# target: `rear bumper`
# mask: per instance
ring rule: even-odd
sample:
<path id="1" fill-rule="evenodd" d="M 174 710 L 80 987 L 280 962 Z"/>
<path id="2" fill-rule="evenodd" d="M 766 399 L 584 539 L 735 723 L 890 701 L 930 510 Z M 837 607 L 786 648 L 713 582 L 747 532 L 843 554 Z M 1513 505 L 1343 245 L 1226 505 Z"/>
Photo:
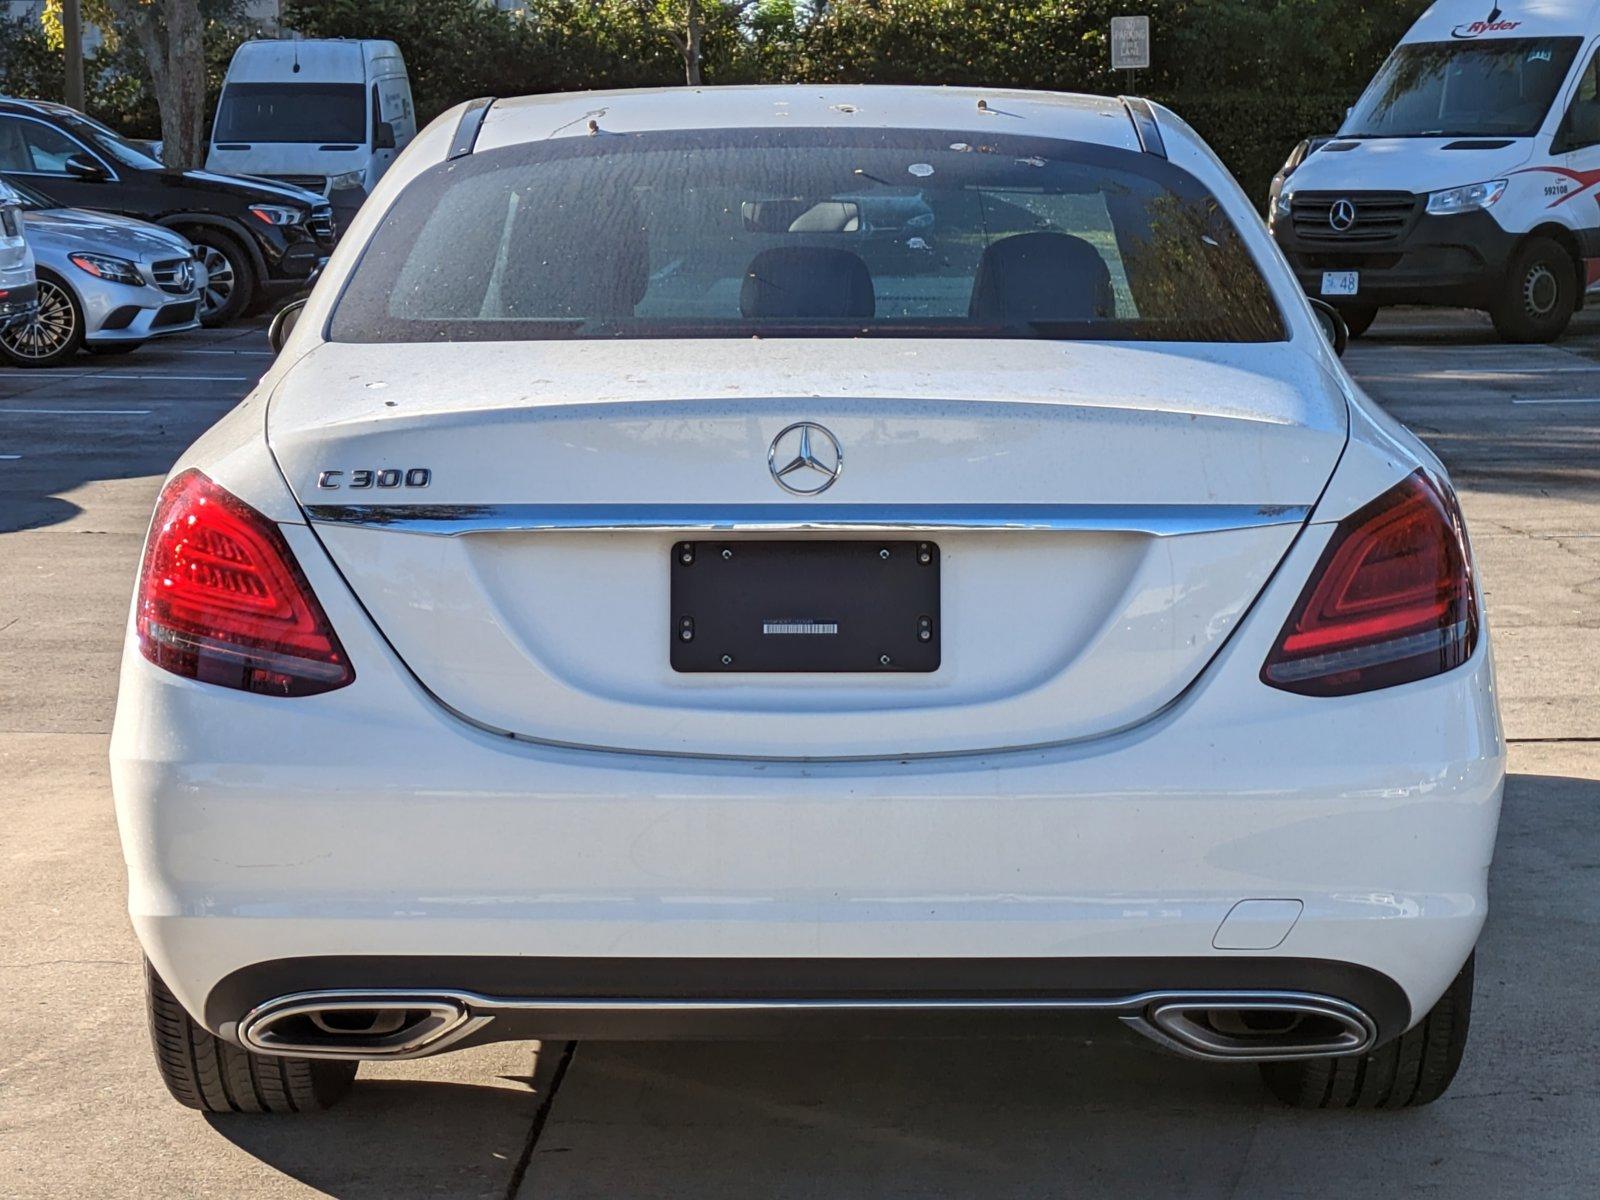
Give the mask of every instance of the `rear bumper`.
<path id="1" fill-rule="evenodd" d="M 111 760 L 135 929 L 152 962 L 187 1009 L 223 1035 L 272 992 L 377 987 L 465 989 L 503 996 L 650 997 L 665 987 L 718 996 L 755 987 L 849 995 L 882 990 L 886 973 L 914 966 L 922 996 L 984 988 L 1111 995 L 1132 987 L 1307 987 L 1372 1007 L 1386 1037 L 1427 1011 L 1460 969 L 1482 928 L 1504 759 L 1486 643 L 1468 665 L 1434 679 L 1360 697 L 1312 701 L 1260 685 L 1258 667 L 1323 539 L 1305 538 L 1229 645 L 1179 703 L 1135 729 L 1087 743 L 1004 753 L 872 762 L 739 762 L 594 752 L 518 743 L 460 722 L 423 693 L 372 629 L 304 526 L 284 531 L 358 668 L 356 683 L 333 694 L 290 701 L 213 688 L 161 672 L 131 649 L 125 657 Z M 628 1032 L 614 1023 L 506 1023 L 503 1032 Z M 1350 994 L 1355 977 L 1398 992 L 1402 1002 Z M 1257 900 L 1270 920 L 1229 919 L 1239 902 Z"/>
<path id="2" fill-rule="evenodd" d="M 1336 301 L 1349 306 L 1419 304 L 1483 307 L 1493 301 L 1520 236 L 1506 231 L 1488 212 L 1478 212 L 1445 216 L 1417 216 L 1400 237 L 1386 242 L 1346 247 L 1333 238 L 1311 240 L 1297 235 L 1287 221 L 1276 224 L 1273 235 L 1287 256 L 1303 289 L 1311 296 L 1320 296 L 1323 271 L 1360 271 L 1360 294 Z"/>

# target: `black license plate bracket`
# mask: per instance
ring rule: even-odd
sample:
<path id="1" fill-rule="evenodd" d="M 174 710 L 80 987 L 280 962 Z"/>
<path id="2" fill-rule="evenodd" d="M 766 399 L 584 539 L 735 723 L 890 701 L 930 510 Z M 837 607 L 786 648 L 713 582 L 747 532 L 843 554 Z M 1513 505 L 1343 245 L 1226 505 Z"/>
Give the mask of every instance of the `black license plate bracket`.
<path id="1" fill-rule="evenodd" d="M 681 541 L 673 546 L 671 572 L 671 666 L 677 672 L 834 673 L 927 673 L 939 669 L 941 656 L 939 545 L 927 540 L 790 540 L 762 541 Z"/>

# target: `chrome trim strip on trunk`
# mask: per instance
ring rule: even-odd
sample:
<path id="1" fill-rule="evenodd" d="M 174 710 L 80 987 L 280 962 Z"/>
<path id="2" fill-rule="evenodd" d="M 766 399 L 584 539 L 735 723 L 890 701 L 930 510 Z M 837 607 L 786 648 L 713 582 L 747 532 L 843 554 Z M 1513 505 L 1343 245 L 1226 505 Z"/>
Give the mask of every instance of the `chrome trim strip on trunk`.
<path id="1" fill-rule="evenodd" d="M 1169 536 L 1305 523 L 1311 509 L 1309 505 L 1049 504 L 615 504 L 309 505 L 305 512 L 314 524 L 376 528 L 432 536 L 455 536 L 484 533 L 623 532 L 720 533 L 870 532 L 923 534 L 963 531 L 1025 532 L 1115 532 Z"/>

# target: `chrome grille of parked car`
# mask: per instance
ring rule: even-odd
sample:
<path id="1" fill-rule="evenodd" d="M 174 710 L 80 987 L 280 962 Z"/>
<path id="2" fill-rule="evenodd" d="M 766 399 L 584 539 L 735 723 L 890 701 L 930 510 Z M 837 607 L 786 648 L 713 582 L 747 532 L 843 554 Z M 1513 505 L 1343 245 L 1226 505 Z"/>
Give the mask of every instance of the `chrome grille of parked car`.
<path id="1" fill-rule="evenodd" d="M 317 193 L 324 194 L 327 186 L 327 177 L 320 175 L 268 175 L 267 178 Z"/>
<path id="2" fill-rule="evenodd" d="M 320 241 L 330 242 L 335 238 L 336 228 L 331 205 L 327 204 L 320 204 L 313 207 L 308 222 L 308 227 L 316 238 Z"/>
<path id="3" fill-rule="evenodd" d="M 193 290 L 195 282 L 193 260 L 189 258 L 176 258 L 152 263 L 152 273 L 157 286 L 163 291 L 175 295 L 184 295 Z"/>
<path id="4" fill-rule="evenodd" d="M 1407 192 L 1295 193 L 1291 202 L 1292 225 L 1296 237 L 1305 241 L 1352 243 L 1373 243 L 1395 240 L 1404 234 L 1417 207 L 1419 196 Z M 1335 224 L 1335 206 L 1346 202 L 1354 212 L 1345 211 L 1343 215 L 1348 224 Z"/>

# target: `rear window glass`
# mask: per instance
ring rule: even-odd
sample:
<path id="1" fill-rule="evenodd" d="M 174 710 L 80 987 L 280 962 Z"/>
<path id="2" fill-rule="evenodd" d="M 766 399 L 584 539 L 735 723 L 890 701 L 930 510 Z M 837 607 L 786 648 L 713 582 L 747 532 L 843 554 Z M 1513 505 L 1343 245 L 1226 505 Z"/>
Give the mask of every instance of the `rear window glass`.
<path id="1" fill-rule="evenodd" d="M 322 143 L 363 143 L 367 136 L 366 88 L 361 83 L 229 83 L 224 87 L 213 132 L 212 142 Z"/>
<path id="2" fill-rule="evenodd" d="M 1202 341 L 1281 341 L 1285 330 L 1272 295 L 1236 228 L 1197 179 L 1156 156 L 1060 140 L 914 131 L 792 130 L 587 136 L 490 150 L 435 166 L 405 188 L 369 243 L 334 312 L 329 336 L 351 342 L 683 337 L 947 336 Z"/>

